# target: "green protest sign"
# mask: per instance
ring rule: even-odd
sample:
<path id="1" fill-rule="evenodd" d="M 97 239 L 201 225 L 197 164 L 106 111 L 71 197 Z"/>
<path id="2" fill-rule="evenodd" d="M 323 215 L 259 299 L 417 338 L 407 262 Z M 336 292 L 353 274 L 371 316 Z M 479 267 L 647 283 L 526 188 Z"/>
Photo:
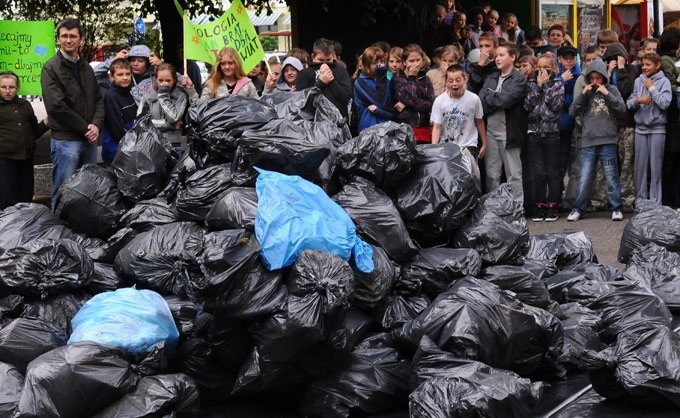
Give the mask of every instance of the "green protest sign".
<path id="1" fill-rule="evenodd" d="M 40 75 L 44 63 L 56 54 L 55 37 L 55 27 L 52 21 L 4 21 L 0 22 L 0 71 L 12 71 L 17 74 L 20 80 L 20 88 L 18 94 L 23 95 L 41 95 Z"/>
<path id="2" fill-rule="evenodd" d="M 185 57 L 210 63 L 214 63 L 217 55 L 222 48 L 226 46 L 232 47 L 237 50 L 243 63 L 243 68 L 246 73 L 256 66 L 260 61 L 266 58 L 256 31 L 245 8 L 240 0 L 234 0 L 228 10 L 217 20 L 203 24 L 192 24 L 179 5 L 175 0 L 175 4 L 179 12 L 183 15 L 184 23 L 184 49 Z"/>

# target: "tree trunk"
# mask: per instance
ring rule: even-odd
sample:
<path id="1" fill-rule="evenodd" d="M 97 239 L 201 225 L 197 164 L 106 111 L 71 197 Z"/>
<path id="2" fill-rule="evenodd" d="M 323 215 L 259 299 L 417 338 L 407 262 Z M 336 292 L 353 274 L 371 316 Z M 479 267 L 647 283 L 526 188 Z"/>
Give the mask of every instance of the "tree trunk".
<path id="1" fill-rule="evenodd" d="M 177 51 L 178 47 L 182 42 L 183 31 L 182 20 L 174 4 L 173 0 L 154 0 L 162 32 L 162 42 L 163 46 L 162 57 L 164 61 L 167 61 L 179 68 L 184 64 L 177 59 Z"/>

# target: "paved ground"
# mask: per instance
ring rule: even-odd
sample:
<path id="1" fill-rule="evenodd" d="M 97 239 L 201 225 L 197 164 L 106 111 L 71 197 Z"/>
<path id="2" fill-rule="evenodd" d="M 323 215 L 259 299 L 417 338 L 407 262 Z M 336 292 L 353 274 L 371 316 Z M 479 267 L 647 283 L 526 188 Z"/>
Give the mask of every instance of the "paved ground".
<path id="1" fill-rule="evenodd" d="M 593 243 L 594 248 L 600 264 L 610 265 L 621 269 L 626 266 L 618 262 L 617 258 L 621 236 L 625 226 L 634 213 L 625 213 L 623 222 L 615 222 L 611 221 L 610 212 L 603 212 L 587 213 L 578 222 L 568 222 L 566 218 L 568 214 L 563 212 L 558 220 L 554 222 L 532 222 L 529 218 L 527 222 L 530 235 L 534 235 L 550 233 L 569 233 L 581 231 L 585 232 Z"/>

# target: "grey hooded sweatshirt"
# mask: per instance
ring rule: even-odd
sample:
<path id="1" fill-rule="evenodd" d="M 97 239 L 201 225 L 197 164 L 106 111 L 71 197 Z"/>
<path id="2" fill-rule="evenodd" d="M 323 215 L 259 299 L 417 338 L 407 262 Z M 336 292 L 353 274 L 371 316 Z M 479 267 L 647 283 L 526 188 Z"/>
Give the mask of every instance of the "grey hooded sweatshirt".
<path id="1" fill-rule="evenodd" d="M 642 73 L 635 81 L 633 92 L 627 102 L 628 108 L 636 111 L 634 117 L 636 125 L 635 130 L 637 133 L 646 134 L 658 133 L 665 134 L 667 118 L 666 112 L 672 100 L 671 84 L 662 71 L 659 71 L 650 77 L 654 84 L 653 88 L 647 89 L 644 84 L 647 77 Z M 636 98 L 650 95 L 652 102 L 648 105 L 638 104 Z"/>
<path id="2" fill-rule="evenodd" d="M 609 84 L 608 71 L 603 61 L 597 57 L 588 67 L 585 72 L 586 82 L 589 83 L 589 75 L 595 71 L 604 77 L 604 85 L 608 92 L 606 95 L 599 92 L 594 88 L 586 94 L 579 95 L 570 106 L 569 112 L 572 117 L 580 116 L 582 121 L 582 138 L 581 147 L 587 147 L 617 143 L 617 116 L 626 111 L 626 104 L 617 88 Z"/>

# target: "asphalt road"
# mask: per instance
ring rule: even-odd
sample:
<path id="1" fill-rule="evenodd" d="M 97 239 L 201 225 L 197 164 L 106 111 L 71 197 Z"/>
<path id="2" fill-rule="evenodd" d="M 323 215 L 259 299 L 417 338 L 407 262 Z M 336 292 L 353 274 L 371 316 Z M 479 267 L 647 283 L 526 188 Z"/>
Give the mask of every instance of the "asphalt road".
<path id="1" fill-rule="evenodd" d="M 528 219 L 527 222 L 530 235 L 535 235 L 553 233 L 571 233 L 581 231 L 585 232 L 592 242 L 600 264 L 610 265 L 622 269 L 626 266 L 618 262 L 617 258 L 621 236 L 626 224 L 634 214 L 632 213 L 624 213 L 624 220 L 619 222 L 611 221 L 610 212 L 603 212 L 586 213 L 579 221 L 569 223 L 566 219 L 568 213 L 562 211 L 558 220 L 554 222 L 534 222 Z"/>

